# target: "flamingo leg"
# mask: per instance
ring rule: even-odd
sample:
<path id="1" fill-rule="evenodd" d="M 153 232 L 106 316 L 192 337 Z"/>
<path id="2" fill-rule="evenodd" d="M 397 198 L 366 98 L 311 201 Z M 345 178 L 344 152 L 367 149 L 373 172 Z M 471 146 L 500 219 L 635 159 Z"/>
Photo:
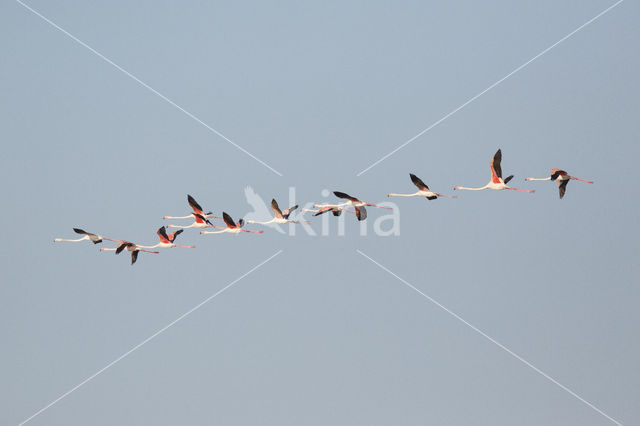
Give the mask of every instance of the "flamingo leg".
<path id="1" fill-rule="evenodd" d="M 507 185 L 506 189 L 514 190 L 524 192 L 533 193 L 536 191 L 534 190 L 530 190 L 520 189 L 512 187 L 508 187 Z"/>
<path id="2" fill-rule="evenodd" d="M 393 210 L 393 208 L 392 207 L 384 206 L 368 203 L 366 203 L 367 206 L 371 206 L 385 209 Z"/>
<path id="3" fill-rule="evenodd" d="M 136 250 L 148 253 L 159 254 L 159 251 L 152 251 L 144 249 L 143 249 L 138 246 L 136 249 Z"/>
<path id="4" fill-rule="evenodd" d="M 571 176 L 571 179 L 577 180 L 585 183 L 593 184 L 595 182 L 591 181 L 585 180 L 575 177 Z"/>

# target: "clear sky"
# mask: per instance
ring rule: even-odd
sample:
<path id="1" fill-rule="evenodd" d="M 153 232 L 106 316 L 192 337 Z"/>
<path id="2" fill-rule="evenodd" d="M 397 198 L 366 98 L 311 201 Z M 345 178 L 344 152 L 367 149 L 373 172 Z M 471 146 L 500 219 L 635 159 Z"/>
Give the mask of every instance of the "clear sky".
<path id="1" fill-rule="evenodd" d="M 277 252 L 282 253 L 28 422 L 34 425 L 140 424 L 241 425 L 610 425 L 614 423 L 358 253 L 362 252 L 621 423 L 640 423 L 639 262 L 637 161 L 639 154 L 640 5 L 630 0 L 622 3 L 358 178 L 356 174 L 615 3 L 602 0 L 577 1 L 325 2 L 27 1 L 28 5 L 281 173 L 276 174 L 13 0 L 0 3 L 0 90 L 2 209 L 0 312 L 0 424 L 18 424 Z M 537 189 L 535 195 L 508 191 L 461 192 L 455 200 L 398 199 L 401 235 L 383 237 L 371 232 L 374 220 L 387 212 L 369 208 L 369 233 L 362 237 L 354 217 L 346 217 L 345 236 L 276 233 L 202 236 L 189 229 L 179 239 L 198 248 L 167 250 L 158 255 L 142 254 L 136 265 L 88 243 L 53 244 L 54 237 L 74 237 L 72 227 L 152 245 L 164 215 L 187 215 L 186 193 L 194 195 L 205 209 L 239 218 L 252 211 L 244 196 L 245 186 L 285 207 L 291 186 L 299 203 L 327 201 L 322 190 L 340 190 L 373 202 L 385 201 L 387 192 L 414 192 L 408 173 L 414 172 L 436 191 L 450 194 L 454 185 L 483 186 L 489 179 L 488 160 L 502 147 L 504 175 L 514 174 L 513 186 Z M 545 177 L 554 166 L 596 184 L 570 183 L 563 201 L 551 182 L 523 182 L 526 176 Z M 320 232 L 322 221 L 314 217 L 313 228 Z"/>

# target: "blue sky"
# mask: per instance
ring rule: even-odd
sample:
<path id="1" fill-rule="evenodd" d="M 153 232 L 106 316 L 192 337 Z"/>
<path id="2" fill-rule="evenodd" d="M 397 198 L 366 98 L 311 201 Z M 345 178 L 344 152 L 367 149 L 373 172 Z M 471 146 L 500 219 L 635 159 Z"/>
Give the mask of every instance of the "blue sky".
<path id="1" fill-rule="evenodd" d="M 281 173 L 276 174 L 16 2 L 0 4 L 1 89 L 3 206 L 0 216 L 5 224 L 0 295 L 0 378 L 0 424 L 18 424 L 274 254 L 282 253 L 33 419 L 28 424 L 125 424 L 406 425 L 615 424 L 589 403 L 624 425 L 638 420 L 638 233 L 636 166 L 638 155 L 638 4 L 625 1 L 366 173 L 356 174 L 615 3 L 602 1 L 476 2 L 323 2 L 318 4 L 243 2 L 32 2 L 28 5 Z M 135 266 L 90 244 L 53 244 L 53 237 L 73 237 L 72 226 L 146 244 L 154 243 L 163 216 L 187 214 L 186 193 L 194 195 L 203 207 L 238 218 L 252 211 L 243 194 L 248 185 L 266 200 L 276 197 L 283 207 L 293 186 L 299 203 L 325 201 L 322 190 L 339 190 L 372 202 L 386 201 L 386 193 L 414 191 L 407 174 L 416 173 L 434 190 L 450 195 L 454 185 L 483 186 L 489 179 L 488 160 L 501 147 L 505 175 L 514 174 L 513 186 L 537 189 L 535 195 L 504 191 L 462 192 L 456 200 L 399 199 L 400 236 L 360 235 L 357 221 L 347 219 L 344 237 L 277 234 L 202 236 L 188 229 L 180 238 L 196 250 L 171 249 L 158 255 L 142 254 Z M 514 357 L 355 251 L 364 253 L 583 398 L 583 402 Z M 571 183 L 562 201 L 553 182 L 523 182 L 526 176 L 544 177 L 555 166 L 596 184 Z M 368 226 L 385 212 L 369 209 Z"/>

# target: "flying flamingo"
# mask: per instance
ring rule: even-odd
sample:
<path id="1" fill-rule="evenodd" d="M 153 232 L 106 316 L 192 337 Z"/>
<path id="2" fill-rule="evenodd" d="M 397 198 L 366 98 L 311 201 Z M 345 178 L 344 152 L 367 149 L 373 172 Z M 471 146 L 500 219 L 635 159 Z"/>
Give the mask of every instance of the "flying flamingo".
<path id="1" fill-rule="evenodd" d="M 513 174 L 504 179 L 502 177 L 501 162 L 502 156 L 501 151 L 499 148 L 490 163 L 491 173 L 491 181 L 483 187 L 474 188 L 455 186 L 453 190 L 469 190 L 478 191 L 487 189 L 500 190 L 507 189 L 532 193 L 536 191 L 530 190 L 520 189 L 508 186 L 507 183 L 513 178 Z"/>
<path id="2" fill-rule="evenodd" d="M 215 227 L 205 216 L 198 213 L 192 213 L 196 220 L 191 225 L 187 226 L 182 226 L 170 224 L 166 226 L 169 228 L 185 228 L 183 229 L 192 228 L 202 228 Z"/>
<path id="3" fill-rule="evenodd" d="M 95 244 L 101 243 L 104 240 L 116 241 L 115 240 L 95 234 L 87 232 L 81 229 L 77 228 L 73 228 L 74 233 L 85 235 L 81 238 L 77 239 L 69 239 L 55 238 L 53 242 L 77 242 L 86 240 L 90 240 Z"/>
<path id="4" fill-rule="evenodd" d="M 212 225 L 214 228 L 221 229 L 220 231 L 201 231 L 200 234 L 208 234 L 229 233 L 238 234 L 242 232 L 261 234 L 265 231 L 254 231 L 241 229 L 244 225 L 244 220 L 240 219 L 237 224 L 233 220 L 230 215 L 223 211 L 223 219 L 227 226 L 228 227 L 221 227 Z"/>
<path id="5" fill-rule="evenodd" d="M 336 205 L 337 207 L 352 206 L 355 208 L 355 212 L 356 216 L 359 221 L 365 220 L 367 216 L 365 206 L 370 206 L 382 208 L 387 209 L 393 209 L 390 207 L 382 206 L 362 201 L 345 193 L 337 191 L 334 191 L 334 195 L 339 198 L 348 200 L 344 203 Z M 320 205 L 316 204 L 315 207 L 325 207 L 328 205 Z"/>
<path id="6" fill-rule="evenodd" d="M 592 184 L 595 182 L 591 181 L 585 180 L 572 176 L 568 175 L 566 171 L 559 169 L 553 168 L 549 177 L 543 178 L 534 178 L 528 177 L 524 180 L 529 181 L 549 181 L 547 180 L 555 181 L 557 180 L 559 191 L 559 198 L 561 199 L 564 197 L 567 185 L 570 180 L 576 180 L 587 183 Z"/>
<path id="7" fill-rule="evenodd" d="M 168 216 L 164 216 L 163 219 L 180 219 L 195 218 L 198 214 L 206 218 L 216 218 L 220 219 L 222 217 L 215 216 L 210 212 L 204 213 L 202 208 L 196 200 L 192 196 L 188 194 L 187 197 L 188 202 L 191 207 L 193 211 L 192 213 L 186 216 L 178 217 Z"/>
<path id="8" fill-rule="evenodd" d="M 144 249 L 137 245 L 128 241 L 121 240 L 123 241 L 119 241 L 117 247 L 113 248 L 101 248 L 100 251 L 115 251 L 116 254 L 120 254 L 125 249 L 131 253 L 131 262 L 132 266 L 136 261 L 140 251 L 149 253 L 158 254 L 158 251 L 152 251 Z"/>
<path id="9" fill-rule="evenodd" d="M 316 204 L 316 206 L 321 208 L 316 210 L 310 209 L 301 209 L 301 211 L 306 212 L 312 212 L 316 216 L 323 214 L 329 211 L 331 211 L 334 216 L 340 216 L 343 210 L 349 213 L 356 213 L 355 211 L 351 211 L 341 206 L 337 205 L 322 205 Z"/>
<path id="10" fill-rule="evenodd" d="M 183 230 L 181 229 L 177 231 L 167 234 L 165 227 L 164 225 L 158 229 L 157 234 L 159 237 L 161 242 L 155 245 L 151 246 L 143 246 L 139 245 L 138 247 L 147 249 L 160 248 L 171 248 L 175 247 L 192 248 L 196 247 L 193 245 L 182 245 L 174 243 L 175 239 Z"/>
<path id="11" fill-rule="evenodd" d="M 429 200 L 434 200 L 440 196 L 450 198 L 458 198 L 455 196 L 450 196 L 438 193 L 432 192 L 426 184 L 419 178 L 415 174 L 410 174 L 410 178 L 414 184 L 419 190 L 418 192 L 409 194 L 402 194 L 392 193 L 388 194 L 388 197 L 411 197 L 418 196 L 425 197 Z"/>
<path id="12" fill-rule="evenodd" d="M 271 204 L 271 208 L 274 213 L 274 218 L 268 221 L 264 222 L 248 220 L 247 223 L 263 224 L 264 225 L 274 223 L 278 224 L 293 223 L 299 224 L 300 223 L 309 223 L 306 221 L 302 221 L 289 220 L 289 216 L 294 210 L 298 208 L 298 205 L 295 205 L 283 211 L 281 211 L 276 200 L 272 198 Z"/>

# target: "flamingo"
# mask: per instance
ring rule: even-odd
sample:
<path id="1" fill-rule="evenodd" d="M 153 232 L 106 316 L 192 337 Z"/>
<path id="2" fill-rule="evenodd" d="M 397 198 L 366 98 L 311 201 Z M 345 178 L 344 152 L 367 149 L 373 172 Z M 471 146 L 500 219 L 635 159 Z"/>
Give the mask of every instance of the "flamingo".
<path id="1" fill-rule="evenodd" d="M 261 234 L 265 231 L 254 231 L 241 229 L 244 225 L 244 220 L 240 219 L 237 224 L 233 220 L 230 215 L 223 211 L 223 219 L 227 226 L 228 227 L 221 227 L 213 225 L 214 228 L 221 229 L 220 231 L 201 231 L 200 234 L 210 234 L 229 233 L 238 234 L 242 232 Z"/>
<path id="2" fill-rule="evenodd" d="M 125 249 L 131 253 L 131 264 L 133 265 L 137 260 L 138 254 L 140 251 L 149 253 L 158 254 L 160 251 L 152 251 L 144 249 L 137 245 L 128 241 L 123 240 L 119 241 L 117 247 L 113 248 L 101 248 L 100 251 L 115 251 L 116 255 L 121 253 Z"/>
<path id="3" fill-rule="evenodd" d="M 388 197 L 411 197 L 418 196 L 425 197 L 429 200 L 433 200 L 439 197 L 456 198 L 458 197 L 454 196 L 450 196 L 438 193 L 432 192 L 426 184 L 419 178 L 415 175 L 411 173 L 410 176 L 411 179 L 414 184 L 419 190 L 418 192 L 409 194 L 402 194 L 392 193 L 388 194 Z"/>
<path id="4" fill-rule="evenodd" d="M 202 228 L 215 227 L 205 216 L 198 213 L 192 213 L 196 220 L 191 225 L 185 226 L 174 225 L 172 224 L 167 225 L 168 228 L 185 228 L 183 229 L 192 228 Z M 216 217 L 218 216 L 213 216 Z"/>
<path id="5" fill-rule="evenodd" d="M 177 231 L 167 234 L 165 226 L 161 226 L 157 231 L 157 235 L 159 236 L 161 242 L 155 245 L 151 246 L 137 246 L 145 249 L 162 248 L 171 248 L 175 247 L 192 248 L 196 247 L 193 245 L 182 245 L 174 243 L 175 239 L 183 230 L 181 229 Z"/>
<path id="6" fill-rule="evenodd" d="M 262 224 L 264 225 L 274 223 L 278 224 L 293 223 L 299 224 L 300 223 L 310 223 L 307 221 L 300 221 L 290 220 L 289 217 L 292 212 L 298 208 L 298 205 L 295 205 L 283 211 L 281 211 L 276 200 L 272 198 L 271 204 L 271 208 L 274 213 L 274 218 L 268 221 L 264 222 L 248 220 L 247 223 Z"/>
<path id="7" fill-rule="evenodd" d="M 568 175 L 566 171 L 552 167 L 550 176 L 545 178 L 536 178 L 528 177 L 524 180 L 529 181 L 549 181 L 547 180 L 555 181 L 557 180 L 559 191 L 559 198 L 562 199 L 565 195 L 567 183 L 571 180 L 576 180 L 587 183 L 592 184 L 595 182 L 591 181 L 585 180 L 572 176 Z"/>
<path id="8" fill-rule="evenodd" d="M 101 243 L 104 240 L 116 241 L 115 240 L 95 234 L 87 232 L 81 229 L 77 228 L 73 228 L 74 233 L 85 235 L 81 238 L 77 239 L 69 239 L 55 238 L 53 242 L 78 242 L 86 240 L 90 240 L 95 244 Z"/>
<path id="9" fill-rule="evenodd" d="M 198 214 L 206 218 L 216 218 L 220 219 L 222 217 L 215 216 L 210 212 L 204 213 L 202 208 L 196 200 L 192 196 L 188 194 L 187 197 L 188 202 L 191 207 L 193 211 L 192 213 L 186 216 L 177 217 L 169 216 L 164 216 L 163 219 L 185 219 L 194 217 Z"/>
<path id="10" fill-rule="evenodd" d="M 323 214 L 329 211 L 331 211 L 334 216 L 340 216 L 343 210 L 349 213 L 356 213 L 355 211 L 351 211 L 341 206 L 337 205 L 322 205 L 316 204 L 316 206 L 321 208 L 316 210 L 310 209 L 303 209 L 300 211 L 307 212 L 312 212 L 316 216 Z"/>
<path id="11" fill-rule="evenodd" d="M 344 203 L 335 205 L 320 205 L 316 204 L 315 207 L 324 207 L 333 206 L 337 207 L 352 206 L 355 208 L 355 212 L 356 216 L 359 221 L 365 220 L 367 216 L 365 206 L 370 206 L 382 208 L 387 209 L 392 209 L 391 207 L 383 206 L 365 202 L 360 200 L 345 193 L 337 191 L 334 191 L 334 195 L 339 198 L 348 200 Z"/>
<path id="12" fill-rule="evenodd" d="M 500 190 L 507 189 L 532 193 L 536 191 L 532 190 L 520 189 L 508 186 L 507 183 L 513 178 L 513 174 L 504 179 L 502 178 L 501 161 L 502 157 L 501 150 L 499 148 L 490 163 L 491 173 L 491 181 L 483 187 L 473 188 L 459 186 L 455 186 L 453 190 L 469 190 L 478 191 L 487 189 Z"/>

